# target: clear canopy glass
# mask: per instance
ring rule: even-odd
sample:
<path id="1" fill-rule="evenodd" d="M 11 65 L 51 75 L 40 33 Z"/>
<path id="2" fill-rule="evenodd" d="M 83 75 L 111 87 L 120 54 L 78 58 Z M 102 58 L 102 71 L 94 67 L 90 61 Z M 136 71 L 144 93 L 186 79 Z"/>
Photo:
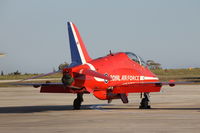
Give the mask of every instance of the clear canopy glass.
<path id="1" fill-rule="evenodd" d="M 131 52 L 125 52 L 125 53 L 130 59 L 143 66 L 147 66 L 145 61 L 139 56 L 138 56 L 135 54 Z"/>

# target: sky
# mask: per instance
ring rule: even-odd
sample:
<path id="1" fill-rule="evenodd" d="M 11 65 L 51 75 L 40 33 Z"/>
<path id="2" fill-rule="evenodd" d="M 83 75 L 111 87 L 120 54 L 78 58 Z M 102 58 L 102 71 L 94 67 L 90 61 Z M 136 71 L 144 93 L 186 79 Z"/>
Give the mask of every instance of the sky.
<path id="1" fill-rule="evenodd" d="M 70 55 L 67 25 L 67 21 L 72 21 L 78 28 L 84 42 L 90 55 L 94 59 L 108 54 L 110 49 L 112 52 L 129 51 L 137 54 L 146 60 L 153 60 L 160 63 L 163 68 L 177 68 L 200 67 L 200 0 L 123 0 L 0 0 L 0 53 L 6 53 L 6 56 L 0 58 L 0 71 L 7 73 L 13 72 L 17 70 L 23 73 L 44 73 L 51 72 L 53 68 L 57 69 L 59 64 L 66 62 L 70 63 Z"/>

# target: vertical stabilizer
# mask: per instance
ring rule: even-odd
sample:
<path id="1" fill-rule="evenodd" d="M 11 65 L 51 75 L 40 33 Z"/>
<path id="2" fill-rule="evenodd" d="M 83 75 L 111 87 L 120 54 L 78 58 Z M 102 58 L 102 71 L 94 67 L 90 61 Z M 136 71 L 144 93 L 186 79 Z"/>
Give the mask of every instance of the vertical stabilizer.
<path id="1" fill-rule="evenodd" d="M 84 64 L 90 61 L 92 59 L 89 56 L 84 44 L 84 42 L 83 42 L 78 30 L 75 25 L 71 22 L 68 22 L 68 28 L 69 40 L 70 46 L 71 58 L 72 64 L 71 62 L 70 67 L 78 65 Z"/>

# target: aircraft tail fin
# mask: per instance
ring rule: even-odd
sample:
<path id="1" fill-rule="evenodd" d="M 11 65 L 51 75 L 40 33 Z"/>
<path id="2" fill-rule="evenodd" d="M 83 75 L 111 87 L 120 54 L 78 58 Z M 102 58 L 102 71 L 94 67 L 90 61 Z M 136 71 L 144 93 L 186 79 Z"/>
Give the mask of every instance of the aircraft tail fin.
<path id="1" fill-rule="evenodd" d="M 71 62 L 70 67 L 76 66 L 79 65 L 84 64 L 90 61 L 91 59 L 85 47 L 84 42 L 83 42 L 79 32 L 77 28 L 72 22 L 68 22 L 68 28 L 69 40 L 70 46 L 71 58 L 72 64 Z"/>

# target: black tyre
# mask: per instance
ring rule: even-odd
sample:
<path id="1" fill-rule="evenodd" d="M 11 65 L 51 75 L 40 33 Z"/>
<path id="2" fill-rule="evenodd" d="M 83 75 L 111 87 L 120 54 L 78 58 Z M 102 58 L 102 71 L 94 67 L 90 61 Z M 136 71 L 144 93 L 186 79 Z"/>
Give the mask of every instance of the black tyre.
<path id="1" fill-rule="evenodd" d="M 148 99 L 144 98 L 143 98 L 140 104 L 141 104 L 139 108 L 142 109 L 150 109 L 151 107 L 152 106 L 148 105 L 148 101 L 149 103 Z"/>
<path id="2" fill-rule="evenodd" d="M 80 100 L 76 98 L 73 103 L 74 110 L 79 110 L 81 106 L 81 100 Z"/>

